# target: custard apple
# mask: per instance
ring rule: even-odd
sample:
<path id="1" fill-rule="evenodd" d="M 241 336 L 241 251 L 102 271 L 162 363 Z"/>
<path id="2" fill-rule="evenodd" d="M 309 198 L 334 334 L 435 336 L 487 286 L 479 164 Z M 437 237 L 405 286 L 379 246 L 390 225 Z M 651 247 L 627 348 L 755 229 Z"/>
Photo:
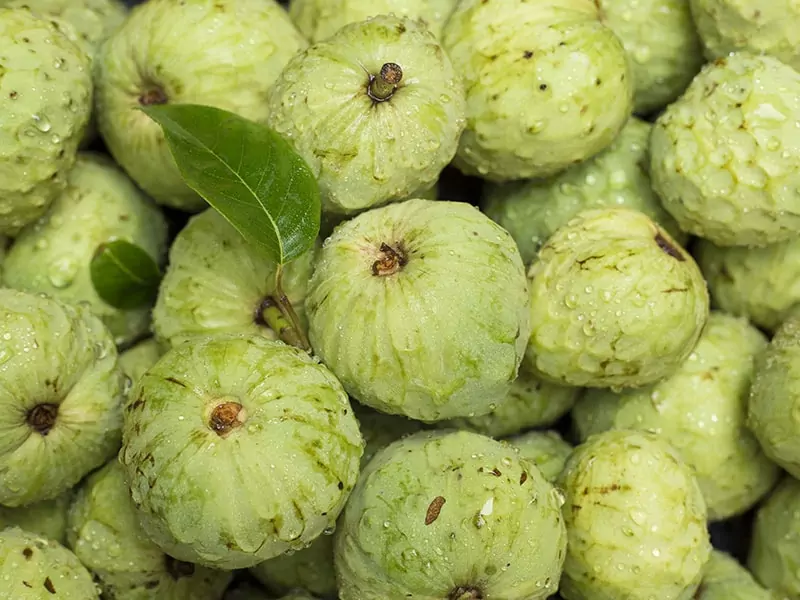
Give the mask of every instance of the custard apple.
<path id="1" fill-rule="evenodd" d="M 555 431 L 533 431 L 507 439 L 508 443 L 518 449 L 521 457 L 525 460 L 532 462 L 540 471 L 546 480 L 553 483 L 557 480 L 565 465 L 568 458 L 573 451 L 573 447 L 568 443 Z"/>

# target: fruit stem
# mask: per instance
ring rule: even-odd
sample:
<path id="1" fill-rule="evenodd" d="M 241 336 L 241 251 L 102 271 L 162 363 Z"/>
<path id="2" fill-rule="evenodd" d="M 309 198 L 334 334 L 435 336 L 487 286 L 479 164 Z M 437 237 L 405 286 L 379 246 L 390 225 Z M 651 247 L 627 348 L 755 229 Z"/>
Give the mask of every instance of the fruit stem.
<path id="1" fill-rule="evenodd" d="M 277 300 L 271 296 L 266 298 L 260 305 L 259 309 L 258 320 L 274 331 L 281 340 L 290 345 L 300 347 L 301 341 L 295 331 L 292 323 L 284 314 L 281 309 Z"/>
<path id="2" fill-rule="evenodd" d="M 390 99 L 396 91 L 398 85 L 402 79 L 403 75 L 401 67 L 395 63 L 385 63 L 381 69 L 379 75 L 370 75 L 369 85 L 367 91 L 370 98 L 376 102 L 383 102 Z"/>
<path id="3" fill-rule="evenodd" d="M 280 312 L 282 318 L 281 323 L 287 325 L 280 329 L 273 328 L 279 335 L 281 340 L 288 344 L 299 348 L 307 352 L 311 352 L 311 346 L 298 317 L 291 303 L 283 290 L 282 283 L 282 276 L 283 272 L 282 265 L 279 265 L 275 277 L 275 292 L 271 298 Z"/>

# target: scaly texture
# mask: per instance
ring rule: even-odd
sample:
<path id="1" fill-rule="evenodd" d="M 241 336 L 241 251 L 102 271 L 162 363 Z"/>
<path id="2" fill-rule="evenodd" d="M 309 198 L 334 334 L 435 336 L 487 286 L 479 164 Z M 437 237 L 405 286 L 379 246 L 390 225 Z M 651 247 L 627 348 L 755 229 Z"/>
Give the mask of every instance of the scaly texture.
<path id="1" fill-rule="evenodd" d="M 311 282 L 306 304 L 312 347 L 355 399 L 381 411 L 427 421 L 486 414 L 516 379 L 530 330 L 524 269 L 518 250 L 508 233 L 469 204 L 443 201 L 411 200 L 366 212 L 340 225 L 323 245 Z"/>
<path id="2" fill-rule="evenodd" d="M 300 550 L 333 525 L 357 479 L 363 441 L 346 395 L 331 372 L 297 348 L 256 335 L 219 335 L 185 343 L 167 352 L 139 381 L 126 407 L 121 460 L 125 466 L 131 491 L 145 533 L 164 551 L 177 559 L 223 569 L 246 568 L 290 550 Z"/>
<path id="3" fill-rule="evenodd" d="M 86 153 L 79 156 L 75 166 L 68 175 L 68 187 L 55 200 L 46 214 L 38 221 L 23 230 L 8 252 L 3 268 L 3 282 L 6 286 L 28 292 L 45 293 L 54 298 L 72 304 L 83 302 L 103 321 L 114 337 L 117 344 L 125 344 L 147 332 L 150 322 L 150 306 L 131 310 L 121 310 L 108 305 L 95 291 L 90 269 L 92 260 L 101 245 L 114 240 L 122 240 L 138 245 L 158 263 L 163 263 L 167 245 L 167 224 L 159 209 L 130 181 L 123 171 L 102 154 Z"/>
<path id="4" fill-rule="evenodd" d="M 800 121 L 800 73 L 770 57 L 739 53 L 708 63 L 695 78 L 683 96 L 667 108 L 658 119 L 651 135 L 651 175 L 655 191 L 683 230 L 720 245 L 762 246 L 794 238 L 800 226 L 800 136 L 796 122 Z"/>
<path id="5" fill-rule="evenodd" d="M 754 505 L 774 486 L 780 475 L 778 467 L 764 455 L 758 442 L 746 426 L 747 408 L 755 361 L 766 348 L 767 342 L 764 336 L 744 319 L 714 312 L 692 352 L 674 375 L 654 385 L 619 394 L 604 390 L 589 390 L 577 403 L 572 413 L 575 429 L 581 439 L 609 429 L 633 429 L 656 432 L 673 446 L 694 472 L 706 503 L 710 520 L 722 520 L 744 512 Z"/>
<path id="6" fill-rule="evenodd" d="M 465 125 L 465 101 L 462 82 L 436 38 L 421 22 L 382 14 L 369 20 L 347 25 L 332 36 L 293 58 L 282 73 L 269 97 L 267 124 L 285 137 L 310 166 L 320 185 L 324 211 L 350 214 L 378 205 L 405 199 L 415 190 L 435 184 L 442 170 L 454 156 L 460 135 Z M 393 92 L 381 102 L 369 94 L 371 82 L 387 64 L 400 65 L 402 75 Z"/>
<path id="7" fill-rule="evenodd" d="M 674 373 L 691 351 L 705 324 L 709 309 L 708 293 L 700 271 L 692 258 L 665 232 L 642 213 L 628 209 L 607 208 L 584 211 L 554 234 L 542 249 L 529 271 L 531 304 L 532 334 L 526 355 L 526 365 L 546 379 L 565 384 L 593 387 L 635 387 L 652 383 Z"/>
<path id="8" fill-rule="evenodd" d="M 66 175 L 75 162 L 77 150 L 90 118 L 93 96 L 90 60 L 83 50 L 71 41 L 58 22 L 38 18 L 26 9 L 0 8 L 0 39 L 4 40 L 0 63 L 0 155 L 0 234 L 16 235 L 22 227 L 36 220 L 66 185 Z"/>
<path id="9" fill-rule="evenodd" d="M 509 231 L 517 243 L 524 261 L 527 265 L 534 260 L 540 248 L 558 228 L 564 225 L 580 212 L 587 209 L 609 207 L 627 207 L 641 211 L 665 228 L 680 244 L 687 238 L 679 229 L 673 218 L 664 210 L 652 189 L 648 171 L 648 150 L 651 124 L 632 117 L 611 145 L 598 155 L 549 179 L 488 185 L 483 208 L 487 215 Z"/>
<path id="10" fill-rule="evenodd" d="M 0 289 L 0 429 L 0 504 L 16 507 L 54 498 L 73 486 L 87 473 L 101 465 L 119 449 L 122 420 L 123 375 L 117 364 L 117 352 L 111 336 L 99 320 L 82 307 L 67 305 L 58 301 L 9 289 Z"/>
<path id="11" fill-rule="evenodd" d="M 733 557 L 723 552 L 714 550 L 705 568 L 702 582 L 693 600 L 777 600 L 775 596 L 756 582 L 751 574 Z"/>
<path id="12" fill-rule="evenodd" d="M 67 514 L 72 498 L 72 491 L 70 490 L 53 499 L 39 502 L 16 508 L 0 506 L 0 531 L 9 527 L 16 526 L 26 531 L 63 544 L 66 540 Z"/>
<path id="13" fill-rule="evenodd" d="M 121 353 L 119 359 L 120 366 L 127 377 L 129 378 L 131 386 L 135 385 L 144 373 L 155 364 L 163 353 L 161 346 L 152 338 L 147 340 L 140 342 L 131 348 Z"/>
<path id="14" fill-rule="evenodd" d="M 690 468 L 684 464 L 670 445 L 653 434 L 622 430 L 598 434 L 576 448 L 570 457 L 558 481 L 566 496 L 563 512 L 568 534 L 568 548 L 559 593 L 567 600 L 690 600 L 698 587 L 711 549 L 706 523 L 706 507 L 700 490 Z"/>
<path id="15" fill-rule="evenodd" d="M 207 204 L 184 183 L 167 145 L 161 128 L 138 108 L 143 105 L 162 103 L 185 103 L 207 105 L 230 111 L 248 119 L 261 120 L 270 112 L 265 99 L 276 78 L 292 56 L 307 45 L 284 10 L 275 0 L 153 0 L 136 6 L 122 26 L 103 44 L 97 59 L 97 108 L 99 129 L 112 155 L 145 192 L 162 204 L 188 211 L 202 210 Z"/>
<path id="16" fill-rule="evenodd" d="M 561 438 L 556 431 L 533 431 L 515 437 L 509 438 L 508 443 L 517 448 L 522 459 L 532 462 L 539 470 L 547 481 L 552 483 L 557 480 L 573 450 L 572 446 Z"/>
<path id="17" fill-rule="evenodd" d="M 594 155 L 609 145 L 623 127 L 632 109 L 632 84 L 624 48 L 616 36 L 599 21 L 596 3 L 591 0 L 541 0 L 533 3 L 516 0 L 465 0 L 459 3 L 444 29 L 443 42 L 456 68 L 465 80 L 467 96 L 467 128 L 462 137 L 454 164 L 466 173 L 497 181 L 549 176 Z"/>
<path id="18" fill-rule="evenodd" d="M 444 599 L 533 600 L 545 599 L 556 591 L 565 552 L 566 536 L 560 510 L 563 499 L 532 464 L 521 460 L 513 447 L 478 434 L 466 432 L 420 432 L 396 442 L 379 452 L 364 470 L 347 505 L 335 537 L 335 557 L 341 600 L 440 600 Z"/>

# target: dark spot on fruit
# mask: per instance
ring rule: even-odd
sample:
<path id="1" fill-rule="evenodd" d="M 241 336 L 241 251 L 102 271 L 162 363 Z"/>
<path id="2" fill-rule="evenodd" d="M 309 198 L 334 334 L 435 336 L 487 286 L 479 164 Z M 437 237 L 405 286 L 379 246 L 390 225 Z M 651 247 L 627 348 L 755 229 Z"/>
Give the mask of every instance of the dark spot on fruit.
<path id="1" fill-rule="evenodd" d="M 44 582 L 44 586 L 47 591 L 51 594 L 56 594 L 56 590 L 50 578 L 46 577 Z"/>
<path id="2" fill-rule="evenodd" d="M 425 519 L 425 526 L 430 525 L 437 520 L 440 514 L 442 508 L 446 501 L 444 497 L 438 496 L 432 500 L 427 509 Z"/>
<path id="3" fill-rule="evenodd" d="M 598 87 L 602 84 L 602 82 L 601 78 L 596 78 L 595 81 L 595 86 L 599 86 Z"/>
<path id="4" fill-rule="evenodd" d="M 667 239 L 664 236 L 661 232 L 658 232 L 654 238 L 656 243 L 663 252 L 681 262 L 685 261 L 685 258 L 678 248 L 677 248 Z"/>
<path id="5" fill-rule="evenodd" d="M 167 104 L 168 99 L 164 90 L 159 87 L 154 87 L 145 91 L 140 95 L 138 100 L 141 105 L 146 106 Z"/>
<path id="6" fill-rule="evenodd" d="M 528 477 L 527 473 L 523 471 L 520 476 L 519 484 L 522 485 L 527 481 Z"/>
<path id="7" fill-rule="evenodd" d="M 545 83 L 543 83 L 539 85 L 539 90 L 544 91 L 546 91 L 548 87 L 549 86 Z"/>
<path id="8" fill-rule="evenodd" d="M 23 556 L 29 561 L 33 554 L 33 552 L 32 548 L 26 547 L 23 551 Z"/>
<path id="9" fill-rule="evenodd" d="M 500 470 L 495 467 L 489 473 L 497 477 L 500 477 L 502 474 Z"/>
<path id="10" fill-rule="evenodd" d="M 337 486 L 339 490 L 343 490 L 344 486 L 343 482 L 341 481 L 339 481 Z"/>
<path id="11" fill-rule="evenodd" d="M 471 586 L 459 586 L 454 588 L 447 597 L 447 600 L 483 600 L 484 596 L 482 591 L 478 588 Z"/>
<path id="12" fill-rule="evenodd" d="M 528 50 L 525 50 L 523 54 L 523 58 L 528 59 L 532 58 L 534 54 L 532 51 Z"/>
<path id="13" fill-rule="evenodd" d="M 58 406 L 50 403 L 43 403 L 35 406 L 27 413 L 27 423 L 32 429 L 43 436 L 47 435 L 55 424 L 58 413 Z"/>
<path id="14" fill-rule="evenodd" d="M 22 582 L 25 587 L 33 589 L 32 588 L 34 587 L 28 582 L 23 580 Z"/>
<path id="15" fill-rule="evenodd" d="M 186 388 L 188 388 L 186 384 L 173 377 L 166 377 L 165 380 L 181 387 Z"/>
<path id="16" fill-rule="evenodd" d="M 662 291 L 666 294 L 675 293 L 687 292 L 689 288 L 681 288 L 673 287 Z"/>
<path id="17" fill-rule="evenodd" d="M 17 98 L 18 96 L 18 92 L 14 91 L 11 91 L 9 94 L 9 98 L 13 100 Z"/>
<path id="18" fill-rule="evenodd" d="M 219 435 L 223 437 L 231 431 L 241 425 L 244 421 L 243 406 L 237 402 L 229 402 L 220 403 L 212 410 L 209 421 L 209 427 Z"/>
<path id="19" fill-rule="evenodd" d="M 406 28 L 404 24 L 401 23 L 396 26 L 396 30 L 398 34 L 402 34 L 406 32 Z"/>
<path id="20" fill-rule="evenodd" d="M 30 43 L 30 39 L 27 37 L 23 37 L 22 40 L 25 43 Z"/>
<path id="21" fill-rule="evenodd" d="M 136 410 L 140 408 L 144 405 L 144 401 L 140 396 L 137 400 L 130 405 L 130 409 L 132 410 Z"/>

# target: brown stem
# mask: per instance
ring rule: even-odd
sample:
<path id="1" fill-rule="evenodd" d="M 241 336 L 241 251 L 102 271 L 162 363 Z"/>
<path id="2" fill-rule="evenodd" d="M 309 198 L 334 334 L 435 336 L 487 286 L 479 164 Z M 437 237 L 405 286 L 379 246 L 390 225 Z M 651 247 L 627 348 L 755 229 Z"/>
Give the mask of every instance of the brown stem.
<path id="1" fill-rule="evenodd" d="M 298 317 L 291 303 L 282 288 L 282 276 L 283 270 L 280 264 L 276 272 L 275 283 L 275 291 L 272 298 L 276 303 L 277 307 L 288 322 L 289 328 L 285 330 L 285 335 L 281 337 L 284 342 L 299 348 L 307 352 L 311 352 L 311 346 Z"/>
<path id="2" fill-rule="evenodd" d="M 401 81 L 403 76 L 402 68 L 395 63 L 386 63 L 382 67 L 378 76 L 370 75 L 369 85 L 367 91 L 370 98 L 376 102 L 382 102 L 390 99 L 396 91 L 398 85 Z"/>

